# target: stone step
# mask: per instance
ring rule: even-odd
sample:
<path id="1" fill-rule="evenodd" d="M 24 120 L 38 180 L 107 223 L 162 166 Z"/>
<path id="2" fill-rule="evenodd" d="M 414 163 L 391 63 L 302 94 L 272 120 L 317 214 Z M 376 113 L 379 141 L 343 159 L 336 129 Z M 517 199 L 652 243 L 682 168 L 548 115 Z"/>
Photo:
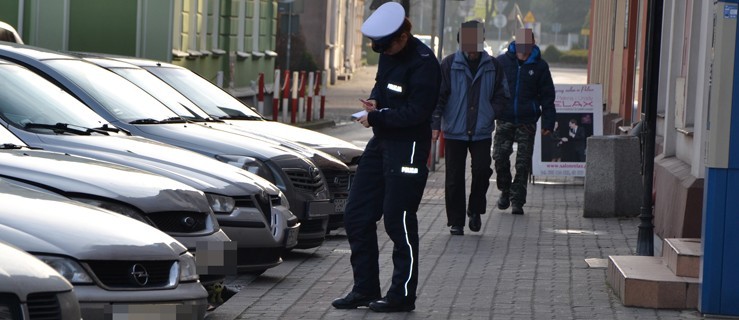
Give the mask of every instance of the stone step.
<path id="1" fill-rule="evenodd" d="M 677 276 L 699 278 L 700 272 L 700 266 L 702 253 L 701 240 L 692 238 L 668 238 L 663 241 L 663 255 L 667 263 L 667 265 Z"/>
<path id="2" fill-rule="evenodd" d="M 676 276 L 667 266 L 665 260 L 661 257 L 629 256 L 610 256 L 608 262 L 607 281 L 621 301 L 624 306 L 640 307 L 662 309 L 696 309 L 699 295 L 699 279 Z"/>

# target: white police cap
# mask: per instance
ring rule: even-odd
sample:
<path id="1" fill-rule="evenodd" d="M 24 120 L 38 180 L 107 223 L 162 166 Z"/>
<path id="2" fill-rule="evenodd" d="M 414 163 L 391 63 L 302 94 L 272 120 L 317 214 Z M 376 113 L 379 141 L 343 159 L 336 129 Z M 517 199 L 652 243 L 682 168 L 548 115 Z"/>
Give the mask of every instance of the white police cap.
<path id="1" fill-rule="evenodd" d="M 405 18 L 405 11 L 402 5 L 396 2 L 387 2 L 380 6 L 363 24 L 360 31 L 366 36 L 373 40 L 378 40 L 382 38 L 393 34 L 400 28 Z"/>

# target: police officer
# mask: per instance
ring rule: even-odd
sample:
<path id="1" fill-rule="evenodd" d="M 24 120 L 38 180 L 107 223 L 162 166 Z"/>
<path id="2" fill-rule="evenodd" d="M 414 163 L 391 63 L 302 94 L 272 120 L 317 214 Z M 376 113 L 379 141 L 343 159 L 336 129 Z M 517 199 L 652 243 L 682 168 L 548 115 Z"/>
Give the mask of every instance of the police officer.
<path id="1" fill-rule="evenodd" d="M 404 8 L 396 2 L 388 2 L 379 7 L 363 24 L 361 30 L 363 34 L 371 39 L 373 50 L 381 54 L 375 84 L 368 99 L 363 104 L 367 114 L 358 118 L 357 122 L 368 128 L 372 127 L 374 136 L 370 139 L 359 163 L 345 211 L 344 224 L 351 250 L 351 261 L 355 284 L 347 296 L 334 300 L 332 304 L 337 309 L 351 309 L 366 305 L 375 312 L 407 312 L 415 309 L 416 291 L 418 280 L 418 256 L 419 248 L 417 212 L 429 172 L 426 166 L 431 144 L 431 116 L 437 101 L 440 79 L 440 70 L 438 62 L 431 49 L 411 34 L 411 23 L 405 16 Z M 394 244 L 392 256 L 394 268 L 391 285 L 385 297 L 381 299 L 376 224 L 384 216 L 385 230 Z"/>

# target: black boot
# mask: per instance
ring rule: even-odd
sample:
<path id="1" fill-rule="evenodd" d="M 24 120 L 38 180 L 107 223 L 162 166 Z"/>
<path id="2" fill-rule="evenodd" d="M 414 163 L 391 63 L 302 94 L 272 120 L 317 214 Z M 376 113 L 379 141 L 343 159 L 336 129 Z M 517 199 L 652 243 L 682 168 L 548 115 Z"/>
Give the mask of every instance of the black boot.
<path id="1" fill-rule="evenodd" d="M 469 227 L 471 231 L 476 232 L 480 231 L 481 227 L 481 218 L 479 213 L 474 213 L 468 212 L 469 222 Z"/>
<path id="2" fill-rule="evenodd" d="M 411 311 L 415 309 L 415 304 L 401 301 L 392 300 L 385 297 L 385 298 L 370 303 L 369 307 L 372 311 L 379 312 L 407 312 Z"/>
<path id="3" fill-rule="evenodd" d="M 374 296 L 370 296 L 359 293 L 353 291 L 343 298 L 336 299 L 332 302 L 332 306 L 337 309 L 353 309 L 357 308 L 361 306 L 369 306 L 370 303 L 379 299 L 379 295 Z"/>

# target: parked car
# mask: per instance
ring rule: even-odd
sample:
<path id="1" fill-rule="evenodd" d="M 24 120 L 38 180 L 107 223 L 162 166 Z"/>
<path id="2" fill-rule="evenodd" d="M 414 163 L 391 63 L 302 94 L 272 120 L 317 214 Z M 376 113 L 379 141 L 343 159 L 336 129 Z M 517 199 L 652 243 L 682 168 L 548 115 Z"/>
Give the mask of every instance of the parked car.
<path id="1" fill-rule="evenodd" d="M 179 92 L 157 77 L 144 69 L 128 63 L 110 59 L 93 57 L 83 54 L 76 54 L 82 56 L 85 60 L 107 69 L 119 75 L 135 84 L 161 102 L 179 116 L 189 121 L 211 128 L 248 136 L 252 139 L 258 140 L 268 144 L 286 147 L 310 159 L 319 169 L 327 181 L 330 193 L 331 200 L 335 205 L 335 211 L 329 215 L 329 230 L 333 230 L 343 226 L 343 214 L 349 189 L 349 185 L 353 172 L 346 164 L 324 152 L 305 145 L 299 144 L 287 139 L 262 133 L 258 133 L 246 126 L 235 125 L 212 117 Z"/>
<path id="2" fill-rule="evenodd" d="M 7 131 L 0 129 L 0 177 L 31 188 L 47 190 L 64 196 L 71 199 L 109 210 L 150 225 L 170 235 L 195 253 L 199 241 L 202 248 L 209 248 L 208 242 L 220 242 L 220 247 L 228 247 L 222 243 L 231 241 L 220 228 L 206 198 L 203 193 L 179 182 L 148 172 L 107 162 L 60 153 L 40 150 L 32 150 Z M 205 285 L 222 281 L 228 272 L 225 263 L 232 262 L 235 271 L 236 251 L 230 251 L 209 253 L 203 252 L 205 258 L 215 253 L 225 256 L 221 261 L 211 261 L 204 259 L 197 263 L 202 266 L 201 279 Z"/>
<path id="3" fill-rule="evenodd" d="M 79 303 L 70 283 L 56 271 L 46 264 L 26 252 L 8 244 L 0 241 L 0 292 L 0 319 L 28 320 L 39 319 L 44 316 L 48 319 L 77 320 L 81 318 Z"/>
<path id="4" fill-rule="evenodd" d="M 15 44 L 0 45 L 0 57 L 22 65 L 50 80 L 81 101 L 107 121 L 131 135 L 144 137 L 194 151 L 255 173 L 270 181 L 283 191 L 288 198 L 292 212 L 296 215 L 301 223 L 297 248 L 308 248 L 318 246 L 323 243 L 327 229 L 328 215 L 335 211 L 335 205 L 330 202 L 327 184 L 319 169 L 307 158 L 287 149 L 265 144 L 240 135 L 189 124 L 155 99 L 130 82 L 111 72 L 75 57 L 43 49 Z M 37 123 L 49 123 L 47 119 Z M 51 123 L 60 122 L 53 119 Z"/>
<path id="5" fill-rule="evenodd" d="M 21 38 L 14 27 L 2 21 L 0 21 L 0 41 L 4 41 L 23 44 L 23 42 Z"/>
<path id="6" fill-rule="evenodd" d="M 23 67 L 0 60 L 0 78 L 4 90 L 0 90 L 0 132 L 4 131 L 9 137 L 13 135 L 30 147 L 88 157 L 128 166 L 155 173 L 183 183 L 205 193 L 211 207 L 223 231 L 238 244 L 238 265 L 240 271 L 262 271 L 279 264 L 284 251 L 296 245 L 296 238 L 300 225 L 296 217 L 290 212 L 288 202 L 283 194 L 272 184 L 256 175 L 208 157 L 196 153 L 141 137 L 130 137 L 119 131 L 80 102 L 51 83 Z M 52 129 L 46 130 L 35 128 L 29 123 L 50 125 Z"/>
<path id="7" fill-rule="evenodd" d="M 151 319 L 204 319 L 207 303 L 207 292 L 199 282 L 194 258 L 179 242 L 153 227 L 115 213 L 48 193 L 21 187 L 0 178 L 0 236 L 0 240 L 20 248 L 48 264 L 72 284 L 80 306 L 82 318 L 88 320 L 118 318 L 125 314 L 141 314 L 146 312 Z"/>

